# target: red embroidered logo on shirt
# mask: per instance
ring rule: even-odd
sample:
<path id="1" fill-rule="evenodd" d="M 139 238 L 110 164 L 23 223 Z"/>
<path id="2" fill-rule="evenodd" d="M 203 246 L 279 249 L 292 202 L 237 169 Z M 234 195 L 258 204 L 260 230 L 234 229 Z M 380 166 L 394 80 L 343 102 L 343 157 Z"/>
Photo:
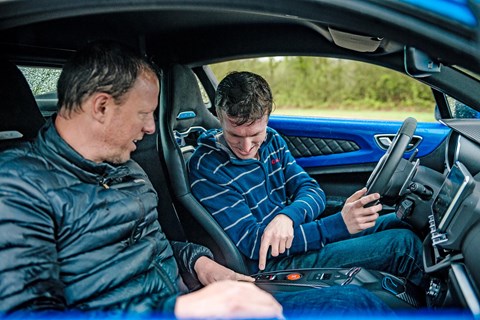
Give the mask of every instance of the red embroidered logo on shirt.
<path id="1" fill-rule="evenodd" d="M 281 159 L 276 158 L 278 159 L 272 159 L 271 161 L 272 166 L 273 165 L 281 161 L 279 160 Z"/>

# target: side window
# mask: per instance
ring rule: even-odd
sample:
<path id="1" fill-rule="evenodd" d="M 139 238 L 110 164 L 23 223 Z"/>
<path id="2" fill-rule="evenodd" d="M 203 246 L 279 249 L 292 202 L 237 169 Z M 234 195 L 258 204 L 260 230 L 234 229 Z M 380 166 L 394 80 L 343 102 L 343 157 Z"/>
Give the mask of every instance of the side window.
<path id="1" fill-rule="evenodd" d="M 447 95 L 446 96 L 446 100 L 451 114 L 453 118 L 462 119 L 480 119 L 480 112 L 477 111 L 468 106 L 461 102 Z"/>
<path id="2" fill-rule="evenodd" d="M 56 94 L 57 82 L 61 72 L 61 69 L 55 68 L 46 68 L 23 66 L 19 66 L 19 68 L 22 72 L 27 80 L 28 83 L 40 109 L 40 110 L 44 117 L 49 117 L 57 110 L 57 96 Z"/>
<path id="3" fill-rule="evenodd" d="M 210 108 L 212 104 L 204 87 L 199 78 L 195 75 L 202 97 L 203 103 L 208 107 L 206 108 Z"/>
<path id="4" fill-rule="evenodd" d="M 357 61 L 315 57 L 271 57 L 265 58 L 238 60 L 209 65 L 219 81 L 231 71 L 251 71 L 261 75 L 270 83 L 275 103 L 275 108 L 273 114 L 280 115 L 367 119 L 390 120 L 403 120 L 408 116 L 414 116 L 418 121 L 429 122 L 435 121 L 434 115 L 435 101 L 431 90 L 428 86 L 400 73 L 381 67 Z"/>

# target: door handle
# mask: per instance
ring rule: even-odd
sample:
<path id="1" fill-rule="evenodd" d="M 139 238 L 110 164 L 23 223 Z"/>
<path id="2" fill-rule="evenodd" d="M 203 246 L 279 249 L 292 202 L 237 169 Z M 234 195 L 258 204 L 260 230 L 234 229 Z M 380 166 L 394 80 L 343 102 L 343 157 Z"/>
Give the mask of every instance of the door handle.
<path id="1" fill-rule="evenodd" d="M 387 150 L 392 143 L 395 136 L 395 134 L 382 134 L 378 135 L 375 135 L 374 137 L 377 144 L 381 149 L 386 150 Z M 411 140 L 407 147 L 406 151 L 408 152 L 414 150 L 419 145 L 423 138 L 420 136 L 414 135 Z"/>

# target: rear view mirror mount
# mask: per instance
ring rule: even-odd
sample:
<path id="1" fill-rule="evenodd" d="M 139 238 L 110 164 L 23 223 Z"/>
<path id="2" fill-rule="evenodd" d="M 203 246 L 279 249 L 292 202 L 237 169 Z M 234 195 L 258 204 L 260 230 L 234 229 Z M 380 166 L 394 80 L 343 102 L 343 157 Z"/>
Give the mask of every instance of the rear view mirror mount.
<path id="1" fill-rule="evenodd" d="M 409 75 L 416 78 L 426 77 L 431 75 L 434 73 L 439 73 L 441 70 L 441 64 L 435 61 L 425 53 L 413 47 L 404 46 L 404 62 L 405 72 Z"/>

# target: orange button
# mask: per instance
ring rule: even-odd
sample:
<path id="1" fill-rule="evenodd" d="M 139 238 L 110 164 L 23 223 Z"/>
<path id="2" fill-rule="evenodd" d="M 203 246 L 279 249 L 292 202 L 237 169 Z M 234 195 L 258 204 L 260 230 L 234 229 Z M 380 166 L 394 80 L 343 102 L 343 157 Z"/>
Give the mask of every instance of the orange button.
<path id="1" fill-rule="evenodd" d="M 299 279 L 303 276 L 299 273 L 291 273 L 287 275 L 286 278 L 288 280 L 294 281 Z"/>

